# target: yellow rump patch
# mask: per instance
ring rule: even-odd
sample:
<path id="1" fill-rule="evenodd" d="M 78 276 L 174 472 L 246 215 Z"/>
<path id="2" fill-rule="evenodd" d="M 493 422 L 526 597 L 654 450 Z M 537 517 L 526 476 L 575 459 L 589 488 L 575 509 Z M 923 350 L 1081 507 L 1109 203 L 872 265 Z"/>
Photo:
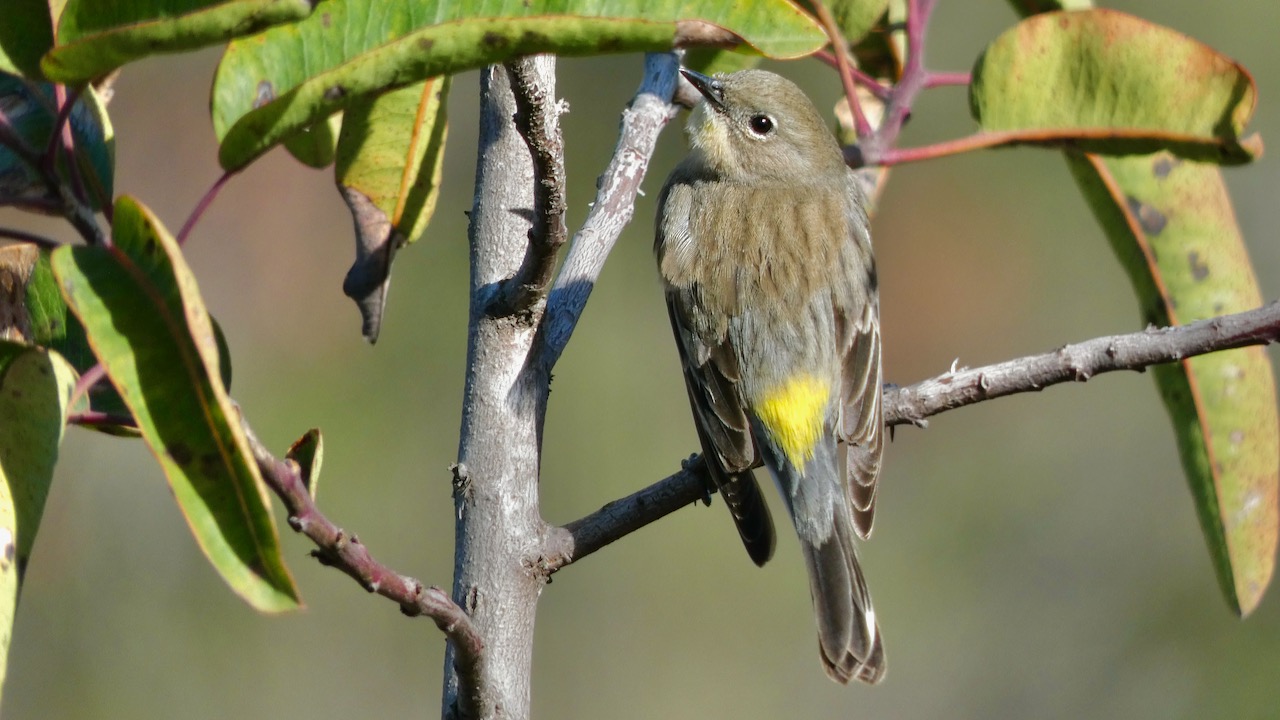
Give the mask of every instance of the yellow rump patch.
<path id="1" fill-rule="evenodd" d="M 766 395 L 756 409 L 756 415 L 794 467 L 803 468 L 806 462 L 814 456 L 815 447 L 822 434 L 827 405 L 830 398 L 830 383 L 808 374 L 793 377 Z"/>

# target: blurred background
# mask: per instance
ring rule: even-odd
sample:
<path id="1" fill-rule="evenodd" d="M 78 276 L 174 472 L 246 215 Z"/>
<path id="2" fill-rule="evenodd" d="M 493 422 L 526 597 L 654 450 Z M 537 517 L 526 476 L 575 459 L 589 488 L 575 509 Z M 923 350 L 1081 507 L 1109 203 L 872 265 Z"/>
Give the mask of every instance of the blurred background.
<path id="1" fill-rule="evenodd" d="M 887 643 L 890 672 L 882 687 L 838 687 L 820 669 L 804 571 L 794 538 L 784 526 L 775 561 L 760 571 L 745 557 L 723 507 L 689 507 L 555 576 L 540 604 L 533 684 L 535 716 L 578 718 L 1260 718 L 1280 713 L 1280 590 L 1274 589 L 1248 621 L 1236 619 L 1220 596 L 1161 404 L 1147 375 L 1118 374 L 945 414 L 924 430 L 901 428 L 888 451 L 875 538 L 861 552 Z M 70 430 L 23 593 L 3 700 L 6 719 L 436 717 L 444 642 L 438 631 L 309 559 L 307 541 L 284 529 L 283 548 L 309 607 L 284 618 L 258 616 L 233 596 L 203 560 L 144 444 Z M 466 345 L 466 210 L 471 206 L 478 76 L 471 72 L 454 83 L 445 186 L 428 237 L 399 255 L 381 342 L 369 348 L 340 283 L 353 255 L 351 222 L 327 172 L 308 170 L 277 149 L 227 186 L 187 245 L 205 297 L 229 337 L 235 368 L 233 391 L 264 440 L 279 452 L 311 426 L 323 428 L 327 445 L 320 504 L 391 566 L 435 585 L 450 586 L 453 536 L 448 464 L 455 459 Z M 886 378 L 903 385 L 946 371 L 954 359 L 972 367 L 1140 326 L 1132 291 L 1056 152 L 1007 149 L 896 169 L 873 224 L 881 274 Z M 697 447 L 651 255 L 653 203 L 662 180 L 684 150 L 674 126 L 665 133 L 632 226 L 617 247 L 558 371 L 547 423 L 542 492 L 546 519 L 565 523 L 671 473 Z M 117 85 L 118 192 L 136 195 L 175 230 L 219 173 L 206 101 L 217 50 L 130 65 Z M 1256 76 L 1262 100 L 1253 129 L 1280 139 L 1279 5 L 1271 2 L 1203 3 L 1146 1 L 1108 3 L 1187 33 L 1242 61 Z M 572 228 L 580 224 L 616 138 L 616 118 L 639 81 L 639 56 L 562 62 Z M 1280 245 L 1273 241 L 1280 173 L 1271 158 L 1226 173 L 1266 298 L 1280 291 Z M 1003 2 L 943 2 L 934 19 L 928 62 L 935 70 L 967 70 L 982 47 L 1016 20 Z M 963 89 L 925 93 L 902 140 L 917 146 L 972 131 Z M 833 73 L 811 61 L 770 66 L 802 83 L 822 108 L 831 108 L 840 90 Z M 3 212 L 0 222 L 71 238 L 68 228 Z"/>

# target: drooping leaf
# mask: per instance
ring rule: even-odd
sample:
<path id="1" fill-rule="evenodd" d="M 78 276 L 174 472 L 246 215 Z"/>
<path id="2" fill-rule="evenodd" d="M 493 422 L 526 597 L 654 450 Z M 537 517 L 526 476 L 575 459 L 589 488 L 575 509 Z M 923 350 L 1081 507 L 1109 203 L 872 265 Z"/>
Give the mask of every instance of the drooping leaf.
<path id="1" fill-rule="evenodd" d="M 42 68 L 49 79 L 68 84 L 78 84 L 100 77 L 127 63 L 153 54 L 185 51 L 225 42 L 235 37 L 252 34 L 272 25 L 297 20 L 311 12 L 312 4 L 309 0 L 131 0 L 127 2 L 103 2 L 99 0 L 67 0 L 56 29 L 56 47 L 42 60 Z"/>
<path id="2" fill-rule="evenodd" d="M 135 200 L 124 196 L 115 204 L 112 247 L 63 247 L 53 253 L 52 264 L 69 305 L 84 325 L 90 343 L 135 418 L 143 436 L 162 467 L 182 511 L 203 552 L 235 592 L 260 611 L 291 610 L 298 606 L 297 592 L 281 558 L 278 537 L 263 484 L 234 407 L 220 379 L 218 341 L 194 279 L 175 241 L 155 217 Z"/>
<path id="3" fill-rule="evenodd" d="M 334 179 L 353 216 L 356 236 L 356 259 L 345 279 L 342 290 L 358 304 L 363 320 L 363 336 L 372 343 L 377 340 L 389 286 L 391 264 L 399 248 L 424 234 L 438 196 L 447 131 L 446 102 L 450 78 L 443 77 L 361 100 L 348 109 L 337 150 Z"/>
<path id="4" fill-rule="evenodd" d="M 971 111 L 983 131 L 1004 144 L 1027 143 L 1070 147 L 1105 154 L 1144 154 L 1167 149 L 1183 157 L 1229 164 L 1248 162 L 1262 151 L 1258 137 L 1240 138 L 1257 102 L 1254 81 L 1243 67 L 1216 51 L 1180 33 L 1117 11 L 1099 9 L 1036 15 L 1021 22 L 991 43 L 975 65 L 970 95 Z"/>
<path id="5" fill-rule="evenodd" d="M 1156 369 L 1153 374 L 1173 423 L 1181 457 L 1219 583 L 1233 609 L 1246 616 L 1259 602 L 1273 572 L 1276 544 L 1276 487 L 1280 472 L 1276 428 L 1278 423 L 1273 375 L 1261 348 L 1250 348 L 1205 356 Z M 1114 159 L 1070 151 L 1066 155 L 1072 173 L 1107 234 L 1139 297 L 1142 315 L 1149 323 L 1172 324 L 1257 306 L 1261 298 L 1219 168 L 1159 154 Z M 1010 0 L 1021 14 L 1088 7 L 1088 0 Z"/>
<path id="6" fill-rule="evenodd" d="M 1179 450 L 1222 589 L 1237 613 L 1248 614 L 1259 602 L 1272 576 L 1280 512 L 1280 429 L 1274 378 L 1264 348 L 1250 347 L 1196 357 L 1155 369 L 1154 376 L 1174 425 Z M 1108 236 L 1137 291 L 1144 321 L 1158 325 L 1181 324 L 1256 307 L 1263 301 L 1218 167 L 1184 160 L 1167 153 L 1121 159 L 1067 153 L 1072 172 Z"/>
<path id="7" fill-rule="evenodd" d="M 44 79 L 40 67 L 40 58 L 52 46 L 53 38 L 49 0 L 6 0 L 3 10 L 3 20 L 0 24 L 0 71 L 38 81 Z"/>
<path id="8" fill-rule="evenodd" d="M 0 685 L 4 680 L 14 617 L 22 580 L 39 526 L 63 435 L 70 398 L 76 379 L 75 371 L 57 354 L 40 348 L 0 341 Z"/>
<path id="9" fill-rule="evenodd" d="M 821 47 L 826 37 L 807 15 L 785 0 L 761 0 L 748 4 L 702 4 L 680 0 L 563 0 L 545 3 L 503 0 L 481 5 L 437 0 L 410 2 L 381 2 L 377 0 L 328 0 L 305 20 L 232 42 L 220 65 L 215 82 L 212 105 L 215 131 L 221 140 L 220 163 L 228 170 L 238 169 L 293 134 L 350 105 L 360 96 L 414 84 L 428 78 L 474 68 L 517 56 L 543 52 L 571 55 L 662 50 L 676 45 L 725 42 L 737 36 L 753 50 L 773 58 L 800 57 Z"/>
<path id="10" fill-rule="evenodd" d="M 85 188 L 88 204 L 95 210 L 101 209 L 103 201 L 109 202 L 113 191 L 114 161 L 114 136 L 108 115 L 93 89 L 86 86 L 80 95 L 68 118 L 71 128 L 78 174 Z M 16 135 L 35 153 L 42 154 L 48 145 L 57 117 L 55 91 L 52 84 L 26 81 L 14 75 L 0 73 L 0 105 Z M 39 198 L 48 195 L 46 183 L 38 167 L 34 167 L 8 148 L 0 146 L 0 198 L 11 197 Z M 58 170 L 62 182 L 71 183 L 66 165 L 60 164 Z"/>

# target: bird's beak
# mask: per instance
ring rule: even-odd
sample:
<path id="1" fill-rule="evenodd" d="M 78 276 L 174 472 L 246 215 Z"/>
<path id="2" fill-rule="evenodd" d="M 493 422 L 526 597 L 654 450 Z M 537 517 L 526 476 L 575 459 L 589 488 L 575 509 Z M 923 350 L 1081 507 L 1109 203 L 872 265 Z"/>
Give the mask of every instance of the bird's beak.
<path id="1" fill-rule="evenodd" d="M 724 108 L 724 90 L 723 83 L 718 79 L 681 67 L 680 72 L 707 100 L 715 108 L 720 109 Z"/>

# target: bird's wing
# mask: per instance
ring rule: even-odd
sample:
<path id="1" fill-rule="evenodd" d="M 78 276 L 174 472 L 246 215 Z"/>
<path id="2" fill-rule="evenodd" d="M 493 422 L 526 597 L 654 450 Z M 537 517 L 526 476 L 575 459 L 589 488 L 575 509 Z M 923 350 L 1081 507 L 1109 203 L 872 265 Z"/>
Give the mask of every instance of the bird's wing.
<path id="1" fill-rule="evenodd" d="M 672 325 L 680 355 L 696 424 L 707 440 L 705 449 L 723 473 L 732 474 L 754 467 L 758 457 L 751 434 L 743 399 L 738 386 L 740 379 L 738 363 L 726 336 L 718 344 L 709 345 L 694 331 L 687 315 L 690 300 L 680 296 L 692 294 L 695 289 L 676 289 L 668 292 L 667 303 Z"/>
<path id="2" fill-rule="evenodd" d="M 739 386 L 740 375 L 736 357 L 724 334 L 717 340 L 708 341 L 698 333 L 689 313 L 697 299 L 697 286 L 689 283 L 673 284 L 665 272 L 667 307 L 680 358 L 695 425 L 709 474 L 724 499 L 750 557 L 759 566 L 771 559 L 776 542 L 771 516 L 751 469 L 759 463 Z M 660 268 L 667 248 L 686 244 L 690 241 L 687 223 L 678 222 L 680 217 L 687 218 L 689 198 L 686 187 L 673 187 L 669 184 L 663 191 L 659 201 L 660 211 L 657 226 L 657 252 Z M 669 198 L 675 212 L 666 213 Z"/>
<path id="3" fill-rule="evenodd" d="M 875 269 L 865 223 L 860 211 L 851 214 L 851 272 L 863 272 L 862 283 L 844 283 L 853 297 L 837 298 L 835 305 L 837 343 L 842 358 L 841 417 L 839 432 L 842 453 L 845 457 L 845 486 L 854 512 L 855 528 L 859 536 L 865 539 L 872 530 L 877 483 L 883 454 L 885 434 L 882 407 L 882 386 L 881 345 Z"/>
<path id="4" fill-rule="evenodd" d="M 776 540 L 770 512 L 751 469 L 758 461 L 738 386 L 737 364 L 731 349 L 722 344 L 713 348 L 705 346 L 691 330 L 681 310 L 681 303 L 669 293 L 667 304 L 681 359 L 687 392 L 708 472 L 724 500 L 749 556 L 758 565 L 763 565 L 772 557 Z"/>

